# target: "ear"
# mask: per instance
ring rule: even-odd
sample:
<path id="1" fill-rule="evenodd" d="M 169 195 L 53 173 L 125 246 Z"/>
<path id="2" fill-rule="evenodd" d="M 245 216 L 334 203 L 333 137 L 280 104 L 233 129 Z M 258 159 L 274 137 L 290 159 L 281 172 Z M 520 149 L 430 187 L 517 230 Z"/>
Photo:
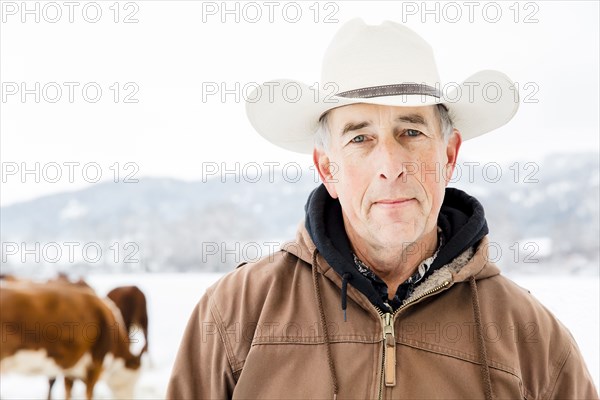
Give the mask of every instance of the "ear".
<path id="1" fill-rule="evenodd" d="M 460 132 L 456 129 L 454 129 L 450 137 L 446 146 L 446 154 L 447 162 L 445 166 L 444 172 L 445 184 L 447 186 L 452 177 L 453 172 L 455 168 L 460 147 L 462 143 L 462 138 Z"/>
<path id="2" fill-rule="evenodd" d="M 336 199 L 338 196 L 335 186 L 337 180 L 334 176 L 334 172 L 338 169 L 332 168 L 334 165 L 325 151 L 321 149 L 315 147 L 313 151 L 313 161 L 314 165 L 318 172 L 321 180 L 332 198 Z"/>

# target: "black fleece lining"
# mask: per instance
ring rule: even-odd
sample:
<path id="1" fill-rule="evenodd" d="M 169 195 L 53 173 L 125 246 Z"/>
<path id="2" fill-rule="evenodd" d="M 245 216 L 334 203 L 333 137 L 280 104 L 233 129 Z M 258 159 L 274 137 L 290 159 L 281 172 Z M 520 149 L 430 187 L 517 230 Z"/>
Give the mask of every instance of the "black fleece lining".
<path id="1" fill-rule="evenodd" d="M 320 185 L 309 195 L 305 208 L 306 213 L 305 226 L 318 250 L 334 270 L 341 276 L 345 275 L 348 282 L 362 293 L 376 306 L 383 310 L 388 309 L 371 282 L 355 268 L 349 241 L 346 233 L 339 201 L 330 197 L 324 185 Z M 440 249 L 438 255 L 425 276 L 428 276 L 441 267 L 447 264 L 469 247 L 477 244 L 488 232 L 483 207 L 475 198 L 458 189 L 452 188 L 446 188 L 445 196 L 438 219 L 438 225 L 442 230 L 444 238 L 444 244 Z"/>
<path id="2" fill-rule="evenodd" d="M 485 235 L 489 232 L 483 207 L 477 199 L 458 189 L 454 188 L 446 188 L 445 195 L 438 219 L 438 225 L 442 230 L 445 241 L 432 265 L 430 269 L 424 276 L 428 276 L 436 270 L 449 263 L 456 257 L 472 246 L 476 246 Z"/>
<path id="3" fill-rule="evenodd" d="M 382 309 L 385 307 L 377 292 L 369 280 L 355 268 L 350 245 L 345 230 L 339 201 L 330 197 L 324 185 L 320 185 L 310 194 L 305 207 L 306 215 L 305 226 L 317 248 L 332 268 L 341 276 L 346 273 L 350 274 L 348 281 L 374 304 Z"/>

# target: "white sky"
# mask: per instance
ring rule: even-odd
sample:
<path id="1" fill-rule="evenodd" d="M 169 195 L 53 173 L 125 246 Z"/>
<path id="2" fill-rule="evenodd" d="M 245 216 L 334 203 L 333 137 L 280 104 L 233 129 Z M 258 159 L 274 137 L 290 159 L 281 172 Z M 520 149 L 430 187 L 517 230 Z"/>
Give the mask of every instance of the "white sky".
<path id="1" fill-rule="evenodd" d="M 218 95 L 202 99 L 203 82 L 225 83 L 226 88 L 278 78 L 294 78 L 310 84 L 319 81 L 321 59 L 327 45 L 340 24 L 359 15 L 372 24 L 388 19 L 406 23 L 429 41 L 434 48 L 442 81 L 460 82 L 479 69 L 499 69 L 521 85 L 530 84 L 522 94 L 540 102 L 522 104 L 518 114 L 507 126 L 462 145 L 462 160 L 507 162 L 514 159 L 533 160 L 560 151 L 599 151 L 599 7 L 597 1 L 500 2 L 438 2 L 438 23 L 435 13 L 423 15 L 423 2 L 296 2 L 290 5 L 285 2 L 228 2 L 228 7 L 240 12 L 223 16 L 222 2 L 170 1 L 141 1 L 117 3 L 113 1 L 77 1 L 73 11 L 73 23 L 69 22 L 69 8 L 62 2 L 27 2 L 31 10 L 38 4 L 40 23 L 35 23 L 35 14 L 22 14 L 22 1 L 1 1 L 2 23 L 0 30 L 0 79 L 3 85 L 0 106 L 0 155 L 3 169 L 0 203 L 6 205 L 54 192 L 79 189 L 88 185 L 82 174 L 82 165 L 89 163 L 100 167 L 102 179 L 113 179 L 115 169 L 120 170 L 119 181 L 132 172 L 135 178 L 154 176 L 201 179 L 203 163 L 296 162 L 308 168 L 311 158 L 278 149 L 257 136 L 246 119 L 243 100 L 238 101 L 230 94 L 223 103 Z M 46 101 L 56 95 L 51 84 L 36 104 L 33 94 L 22 101 L 20 94 L 8 93 L 24 81 L 29 89 L 56 81 L 62 89 L 62 96 L 55 104 Z M 62 177 L 55 183 L 44 182 L 44 173 L 37 183 L 33 174 L 22 176 L 22 167 L 33 169 L 37 162 L 51 180 L 56 174 L 53 162 L 61 166 Z M 100 86 L 103 94 L 97 103 L 87 102 L 82 95 L 82 86 L 91 82 Z M 136 85 L 140 89 L 133 97 L 138 103 L 113 102 L 116 81 L 123 97 Z M 73 103 L 69 102 L 68 87 L 62 82 L 76 82 Z M 103 12 L 97 24 L 85 21 L 95 17 L 96 7 Z M 444 19 L 455 18 L 457 8 L 463 14 L 456 24 Z M 75 163 L 72 183 L 66 163 Z M 63 16 L 55 23 L 50 23 L 59 8 Z M 298 8 L 302 13 L 299 22 L 291 23 Z M 502 13 L 497 23 L 487 22 L 495 18 L 497 8 Z M 252 23 L 258 9 L 263 13 L 258 22 Z M 137 23 L 121 22 L 129 14 Z M 92 180 L 94 169 L 89 169 L 85 178 Z M 323 22 L 328 15 L 339 22 Z M 8 173 L 16 166 L 19 170 L 14 176 Z M 273 22 L 268 21 L 271 6 Z M 119 23 L 114 22 L 117 7 Z M 315 9 L 320 11 L 315 23 Z"/>

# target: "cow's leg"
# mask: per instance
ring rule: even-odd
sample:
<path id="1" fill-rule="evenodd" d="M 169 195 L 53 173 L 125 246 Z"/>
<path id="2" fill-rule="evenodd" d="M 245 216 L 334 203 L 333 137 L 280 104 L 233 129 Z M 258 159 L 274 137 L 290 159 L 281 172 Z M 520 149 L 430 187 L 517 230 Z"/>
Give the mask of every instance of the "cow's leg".
<path id="1" fill-rule="evenodd" d="M 68 400 L 70 400 L 72 396 L 72 390 L 74 382 L 74 379 L 69 377 L 64 376 L 65 399 Z"/>
<path id="2" fill-rule="evenodd" d="M 142 330 L 144 334 L 144 338 L 145 342 L 142 352 L 146 351 L 147 353 L 148 349 L 148 319 L 147 315 L 142 315 L 140 318 L 140 323 Z"/>
<path id="3" fill-rule="evenodd" d="M 102 364 L 94 364 L 87 370 L 86 385 L 86 396 L 88 400 L 92 400 L 93 396 L 94 387 L 98 380 L 100 376 L 102 369 Z"/>
<path id="4" fill-rule="evenodd" d="M 51 377 L 53 378 L 49 378 L 49 384 L 47 400 L 51 400 L 52 396 L 52 394 L 51 394 L 53 386 L 56 380 L 56 377 Z"/>

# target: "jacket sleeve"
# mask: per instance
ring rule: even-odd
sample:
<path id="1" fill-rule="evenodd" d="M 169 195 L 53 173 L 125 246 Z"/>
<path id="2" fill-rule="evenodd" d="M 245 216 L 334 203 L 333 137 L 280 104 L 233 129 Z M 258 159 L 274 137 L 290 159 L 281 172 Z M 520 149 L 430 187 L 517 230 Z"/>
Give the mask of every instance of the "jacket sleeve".
<path id="1" fill-rule="evenodd" d="M 587 368 L 580 352 L 576 344 L 572 342 L 571 350 L 562 367 L 559 372 L 558 377 L 550 398 L 553 399 L 599 399 L 598 393 L 593 380 Z"/>
<path id="2" fill-rule="evenodd" d="M 195 308 L 188 322 L 174 365 L 167 389 L 166 399 L 226 399 L 231 398 L 235 382 L 233 373 L 228 358 L 225 342 L 226 338 L 221 337 L 222 328 L 216 321 L 211 305 L 211 293 L 207 292 Z"/>

